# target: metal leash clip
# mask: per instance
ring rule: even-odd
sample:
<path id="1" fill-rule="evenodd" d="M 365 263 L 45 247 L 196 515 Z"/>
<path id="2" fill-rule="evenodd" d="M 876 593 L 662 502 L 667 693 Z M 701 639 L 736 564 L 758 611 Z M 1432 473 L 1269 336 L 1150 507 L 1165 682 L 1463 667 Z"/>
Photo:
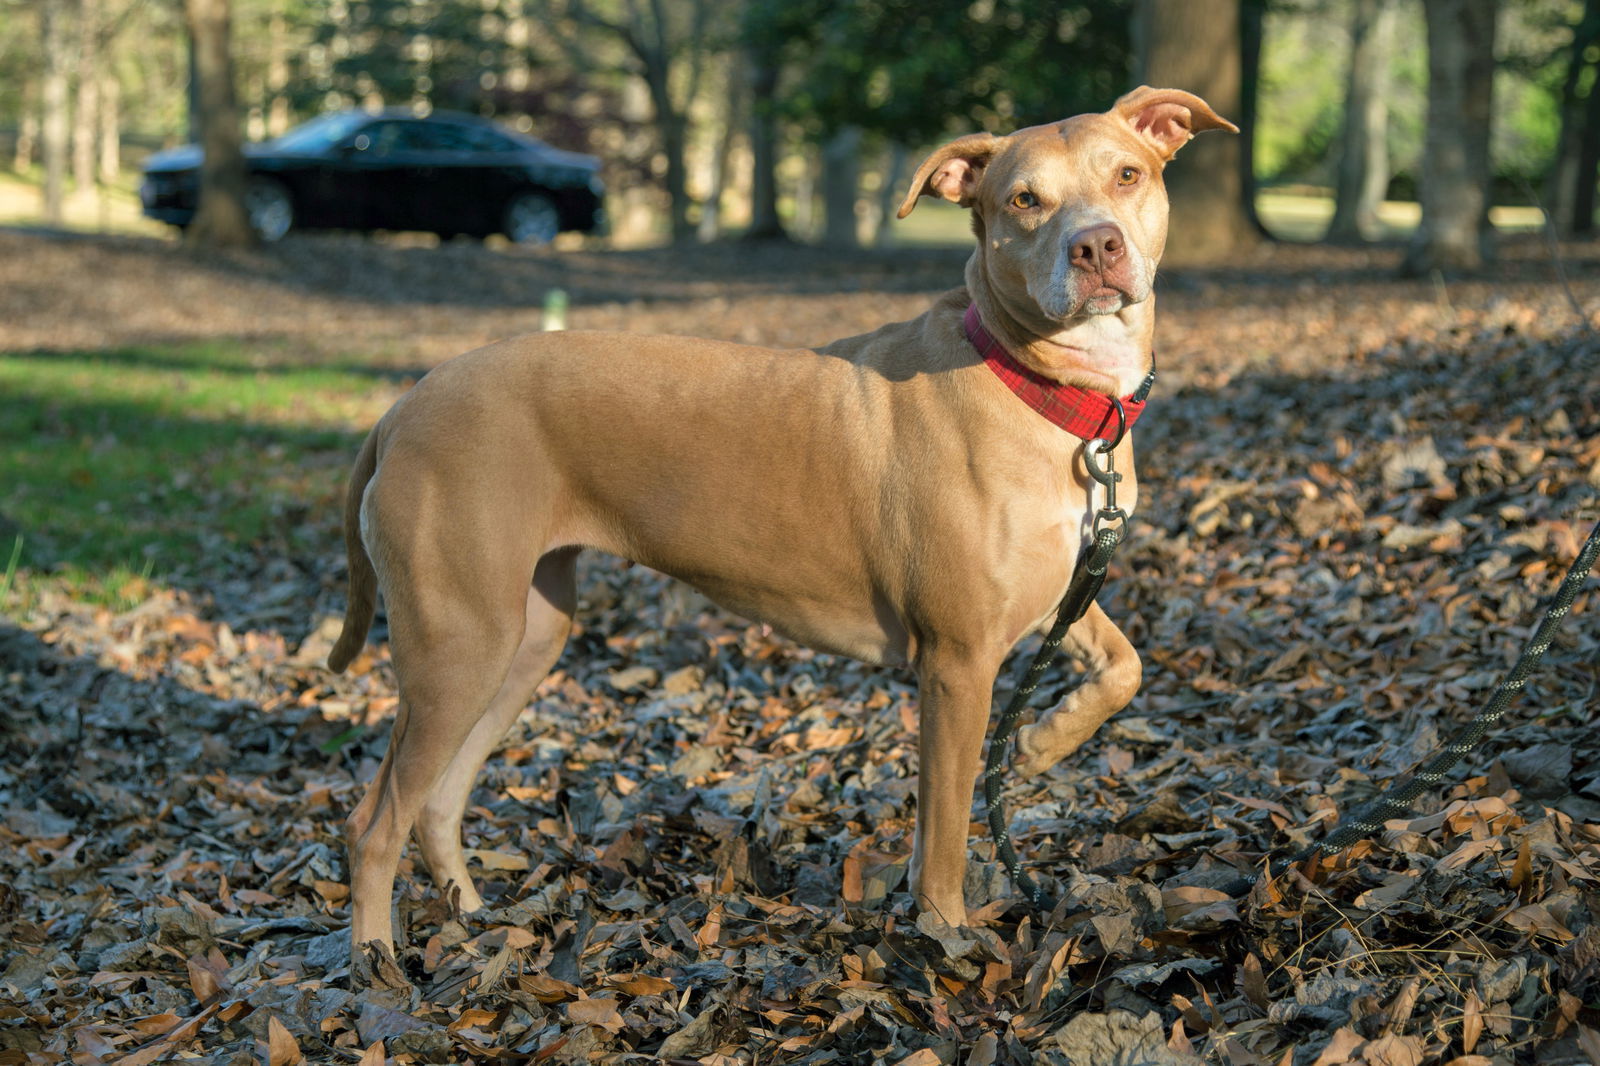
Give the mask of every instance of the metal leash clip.
<path id="1" fill-rule="evenodd" d="M 1116 434 L 1111 439 L 1095 438 L 1086 442 L 1084 456 L 1089 475 L 1106 488 L 1106 503 L 1096 514 L 1093 525 L 1094 534 L 1097 538 L 1103 529 L 1112 523 L 1126 523 L 1128 515 L 1117 506 L 1116 486 L 1122 479 L 1122 475 L 1115 471 L 1113 453 L 1125 436 L 1127 428 L 1126 412 L 1120 398 L 1111 398 L 1118 420 Z"/>

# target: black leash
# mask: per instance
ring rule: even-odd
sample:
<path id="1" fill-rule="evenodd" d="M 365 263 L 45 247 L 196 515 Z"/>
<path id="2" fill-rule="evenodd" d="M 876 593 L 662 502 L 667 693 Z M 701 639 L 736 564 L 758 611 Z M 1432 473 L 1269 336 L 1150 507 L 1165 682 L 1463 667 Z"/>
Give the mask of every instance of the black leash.
<path id="1" fill-rule="evenodd" d="M 1092 477 L 1107 489 L 1107 503 L 1095 516 L 1092 543 L 1073 575 L 1050 630 L 997 723 L 989 747 L 983 779 L 985 803 L 997 854 L 1011 881 L 1042 911 L 1054 911 L 1054 902 L 1021 867 L 1008 828 L 1000 784 L 1016 723 L 1052 662 L 1068 628 L 1082 617 L 1102 587 L 1108 563 L 1121 539 L 1128 515 L 1116 506 L 1116 484 L 1122 477 L 1114 471 L 1112 452 L 1125 434 L 1126 420 L 1120 401 L 1115 401 L 1120 423 L 1114 440 L 1093 439 L 1085 445 L 1085 462 Z M 1550 646 L 1579 591 L 1600 556 L 1600 523 L 1598 519 L 1512 670 L 1496 689 L 1485 707 L 1439 753 L 1353 815 L 1341 821 L 1332 833 L 1290 858 L 1268 863 L 1263 870 L 1273 877 L 1317 855 L 1331 857 L 1376 834 L 1388 820 L 1408 812 L 1417 798 L 1434 786 L 1484 739 L 1490 727 L 1502 718 Z M 1257 871 L 1220 887 L 1234 897 L 1246 895 L 1262 876 Z M 1104 468 L 1096 461 L 1103 454 Z"/>
<path id="2" fill-rule="evenodd" d="M 1047 669 L 1051 665 L 1068 628 L 1082 617 L 1102 587 L 1109 562 L 1121 539 L 1129 516 L 1116 505 L 1116 485 L 1122 478 L 1114 469 L 1113 452 L 1126 434 L 1126 414 L 1120 399 L 1113 399 L 1119 423 L 1114 439 L 1093 439 L 1085 443 L 1084 459 L 1090 475 L 1106 489 L 1106 502 L 1094 518 L 1091 544 L 1075 569 L 1052 626 L 996 724 L 989 746 L 983 781 L 988 820 L 995 842 L 997 855 L 1013 884 L 1038 908 L 1048 913 L 1056 905 L 1021 867 L 1009 832 L 1000 784 L 1015 727 Z M 1104 467 L 1098 463 L 1103 454 Z"/>
<path id="3" fill-rule="evenodd" d="M 1416 799 L 1439 784 L 1463 757 L 1476 748 L 1490 729 L 1506 712 L 1553 641 L 1581 587 L 1600 556 L 1600 521 L 1598 519 L 1509 675 L 1496 688 L 1484 709 L 1432 758 L 1384 792 L 1365 807 L 1341 821 L 1327 837 L 1304 848 L 1292 858 L 1266 864 L 1265 871 L 1273 877 L 1316 856 L 1331 857 L 1376 834 L 1388 820 L 1407 813 Z M 1245 894 L 1261 879 L 1258 871 L 1220 887 L 1236 898 Z"/>

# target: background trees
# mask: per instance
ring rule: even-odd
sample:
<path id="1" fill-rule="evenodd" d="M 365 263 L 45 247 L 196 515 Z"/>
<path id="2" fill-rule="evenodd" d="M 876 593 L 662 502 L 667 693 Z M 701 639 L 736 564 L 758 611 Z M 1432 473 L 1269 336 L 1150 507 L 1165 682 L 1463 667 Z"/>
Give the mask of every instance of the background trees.
<path id="1" fill-rule="evenodd" d="M 1167 0 L 1082 0 L 1055 5 L 1009 0 L 934 4 L 884 0 L 221 0 L 232 20 L 231 83 L 246 135 L 265 138 L 328 107 L 393 105 L 473 110 L 606 161 L 619 240 L 711 238 L 731 232 L 850 243 L 885 239 L 884 208 L 918 154 L 943 137 L 982 128 L 1000 132 L 1107 104 L 1141 76 L 1202 92 L 1247 135 L 1196 142 L 1170 175 L 1185 234 L 1172 245 L 1200 261 L 1235 256 L 1259 239 L 1254 193 L 1264 186 L 1324 196 L 1293 236 L 1312 237 L 1331 207 L 1330 240 L 1361 241 L 1392 237 L 1403 212 L 1381 207 L 1385 199 L 1426 204 L 1412 268 L 1470 266 L 1485 234 L 1487 204 L 1540 201 L 1565 235 L 1592 230 L 1600 149 L 1600 0 L 1234 0 L 1196 5 Z M 199 96 L 185 0 L 0 0 L 0 162 L 35 185 L 48 220 L 86 193 L 128 196 L 122 161 L 188 137 Z"/>
<path id="2" fill-rule="evenodd" d="M 1487 254 L 1492 235 L 1488 214 L 1490 203 L 1490 139 L 1495 60 L 1496 0 L 1425 0 L 1429 67 L 1427 121 L 1420 187 L 1422 218 L 1407 255 L 1404 270 L 1415 274 L 1442 267 L 1470 267 L 1479 265 Z"/>
<path id="3" fill-rule="evenodd" d="M 1254 137 L 1242 101 L 1241 0 L 1215 0 L 1201 5 L 1184 0 L 1141 0 L 1137 12 L 1136 31 L 1139 47 L 1139 81 L 1153 85 L 1185 88 L 1202 96 L 1219 114 L 1241 124 L 1242 140 Z M 1258 235 L 1245 203 L 1252 190 L 1247 188 L 1241 163 L 1241 138 L 1217 136 L 1198 139 L 1184 149 L 1182 166 L 1170 168 L 1165 179 L 1173 216 L 1164 260 L 1171 265 L 1228 261 L 1257 243 Z"/>
<path id="4" fill-rule="evenodd" d="M 189 226 L 188 239 L 198 245 L 216 247 L 245 247 L 255 242 L 244 207 L 247 177 L 241 147 L 241 132 L 231 48 L 231 16 L 228 0 L 184 0 L 186 22 L 192 43 L 195 120 L 204 157 L 200 175 L 201 193 L 198 211 Z"/>
<path id="5" fill-rule="evenodd" d="M 1334 194 L 1335 210 L 1326 238 L 1346 242 L 1370 241 L 1382 234 L 1378 213 L 1389 183 L 1388 121 L 1392 78 L 1390 72 L 1396 37 L 1397 0 L 1353 0 L 1350 27 L 1350 47 L 1345 81 L 1344 116 L 1338 144 Z"/>

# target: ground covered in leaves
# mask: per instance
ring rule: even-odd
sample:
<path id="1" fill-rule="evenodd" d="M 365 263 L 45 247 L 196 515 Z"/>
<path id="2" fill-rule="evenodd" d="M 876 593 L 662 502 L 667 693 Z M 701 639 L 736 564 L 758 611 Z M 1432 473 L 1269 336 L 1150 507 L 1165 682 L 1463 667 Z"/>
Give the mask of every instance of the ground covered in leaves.
<path id="1" fill-rule="evenodd" d="M 1162 290 L 1161 384 L 1138 433 L 1142 509 L 1113 568 L 1104 601 L 1145 655 L 1145 685 L 1133 704 L 1072 760 L 1007 790 L 1023 861 L 1064 900 L 1053 915 L 1033 913 L 997 873 L 975 809 L 967 928 L 938 937 L 919 929 L 905 887 L 916 774 L 916 695 L 908 675 L 812 654 L 713 608 L 689 589 L 602 557 L 586 562 L 580 632 L 483 775 L 467 828 L 489 909 L 455 915 L 409 856 L 397 909 L 406 985 L 360 990 L 350 983 L 341 823 L 381 757 L 395 698 L 382 635 L 344 678 L 321 668 L 342 607 L 338 463 L 308 460 L 283 529 L 247 542 L 223 539 L 168 577 L 156 572 L 108 605 L 38 564 L 0 590 L 0 1063 L 609 1062 L 1319 1066 L 1600 1062 L 1600 625 L 1588 590 L 1516 712 L 1442 792 L 1332 864 L 1262 881 L 1243 899 L 1219 886 L 1317 838 L 1474 713 L 1511 662 L 1600 507 L 1600 248 L 1567 248 L 1564 284 L 1542 245 L 1512 246 L 1488 276 L 1397 282 L 1395 252 L 1278 248 L 1232 271 L 1167 277 Z M 226 339 L 277 360 L 371 365 L 378 409 L 418 370 L 492 336 L 533 328 L 547 287 L 569 290 L 572 326 L 679 331 L 779 344 L 813 344 L 913 313 L 959 279 L 960 255 L 928 250 L 841 258 L 796 248 L 542 255 L 315 238 L 239 258 L 196 260 L 163 243 L 0 235 L 0 357 Z"/>

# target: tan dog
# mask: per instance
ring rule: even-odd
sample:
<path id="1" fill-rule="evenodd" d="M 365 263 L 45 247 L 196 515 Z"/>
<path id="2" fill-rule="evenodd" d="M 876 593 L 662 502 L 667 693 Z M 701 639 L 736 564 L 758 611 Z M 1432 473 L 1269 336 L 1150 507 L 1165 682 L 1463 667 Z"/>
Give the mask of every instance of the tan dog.
<path id="1" fill-rule="evenodd" d="M 1162 167 L 1196 131 L 1233 127 L 1191 93 L 1140 87 L 1109 110 L 1003 136 L 970 135 L 941 148 L 919 168 L 899 216 L 928 194 L 971 207 L 978 246 L 966 269 L 967 288 L 945 295 L 923 316 L 813 351 L 779 351 L 697 339 L 576 332 L 519 337 L 438 366 L 390 410 L 367 438 L 352 475 L 345 517 L 351 603 L 329 666 L 342 671 L 362 647 L 380 587 L 386 599 L 400 703 L 389 749 L 373 784 L 349 820 L 353 945 L 391 944 L 390 898 L 401 849 L 413 829 L 434 879 L 469 911 L 481 905 L 461 853 L 461 823 L 476 773 L 561 654 L 575 609 L 574 558 L 586 546 L 623 556 L 688 581 L 719 603 L 814 647 L 881 664 L 911 664 L 921 685 L 920 769 L 912 883 L 918 905 L 954 925 L 966 919 L 962 891 L 972 794 L 998 669 L 1016 642 L 1049 622 L 1072 573 L 1095 506 L 1081 441 L 1028 408 L 978 355 L 962 324 L 969 304 L 1015 360 L 1042 377 L 1120 398 L 1137 390 L 1152 364 L 1153 280 L 1167 230 Z M 1137 692 L 1141 662 L 1127 640 L 1096 605 L 1070 631 L 1065 645 L 1088 675 L 1055 712 L 1018 737 L 1026 769 L 1037 773 L 1073 751 Z M 1125 510 L 1137 501 L 1130 437 L 1115 452 Z"/>

